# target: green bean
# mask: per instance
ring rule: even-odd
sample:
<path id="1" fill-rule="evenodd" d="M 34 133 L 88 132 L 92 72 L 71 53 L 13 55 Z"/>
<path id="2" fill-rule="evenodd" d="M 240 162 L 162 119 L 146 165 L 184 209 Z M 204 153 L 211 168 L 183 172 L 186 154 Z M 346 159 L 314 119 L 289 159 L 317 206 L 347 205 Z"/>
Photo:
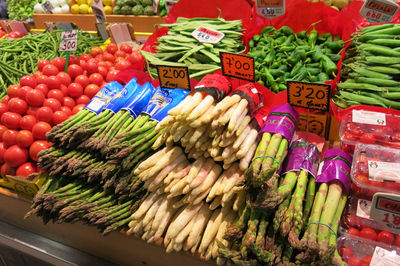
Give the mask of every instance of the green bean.
<path id="1" fill-rule="evenodd" d="M 369 78 L 389 79 L 393 79 L 392 78 L 390 75 L 386 74 L 384 74 L 363 68 L 362 67 L 358 68 L 356 68 L 358 67 L 354 68 L 354 71 L 361 75 L 361 76 Z"/>
<path id="2" fill-rule="evenodd" d="M 380 101 L 370 97 L 353 93 L 348 92 L 344 91 L 339 91 L 340 95 L 347 99 L 351 101 L 352 100 L 356 101 L 360 103 L 368 104 L 373 105 L 378 105 L 383 107 L 387 107 L 384 103 Z"/>
<path id="3" fill-rule="evenodd" d="M 375 85 L 364 83 L 355 83 L 349 82 L 345 81 L 347 82 L 338 83 L 337 86 L 342 89 L 349 90 L 357 90 L 359 89 L 364 90 L 368 90 L 380 92 L 383 90 L 381 88 Z"/>
<path id="4" fill-rule="evenodd" d="M 379 66 L 367 66 L 366 69 L 377 72 L 395 75 L 400 74 L 400 69 L 392 68 L 393 67 Z"/>
<path id="5" fill-rule="evenodd" d="M 366 83 L 375 85 L 380 86 L 396 86 L 400 85 L 400 82 L 395 81 L 391 80 L 382 79 L 376 78 L 356 77 L 358 78 L 355 78 L 355 81 L 361 83 Z"/>
<path id="6" fill-rule="evenodd" d="M 367 63 L 378 64 L 390 65 L 395 64 L 400 64 L 400 58 L 389 57 L 381 56 L 369 56 L 365 58 L 365 59 Z"/>

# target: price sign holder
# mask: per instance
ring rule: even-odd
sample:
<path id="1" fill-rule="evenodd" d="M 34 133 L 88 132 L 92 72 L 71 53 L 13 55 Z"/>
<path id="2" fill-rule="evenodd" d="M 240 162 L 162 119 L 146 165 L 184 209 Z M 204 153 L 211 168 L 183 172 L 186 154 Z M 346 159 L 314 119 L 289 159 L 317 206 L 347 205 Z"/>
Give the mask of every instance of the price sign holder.
<path id="1" fill-rule="evenodd" d="M 20 194 L 22 194 L 29 197 L 33 197 L 44 183 L 47 177 L 47 174 L 40 174 L 31 180 L 22 178 L 15 176 L 6 175 L 8 182 L 14 190 Z"/>
<path id="2" fill-rule="evenodd" d="M 157 68 L 158 75 L 160 82 L 160 87 L 163 88 L 168 88 L 172 89 L 179 88 L 183 89 L 190 90 L 190 83 L 189 72 L 188 67 L 166 66 L 158 65 L 160 66 L 156 66 Z"/>
<path id="3" fill-rule="evenodd" d="M 285 14 L 285 0 L 256 0 L 256 11 L 259 16 L 261 16 L 265 17 L 269 19 L 275 18 L 281 16 Z"/>
<path id="4" fill-rule="evenodd" d="M 68 65 L 69 63 L 70 53 L 71 51 L 75 51 L 77 49 L 78 39 L 78 30 L 74 29 L 76 30 L 64 31 L 61 34 L 61 39 L 60 44 L 59 51 L 66 51 L 66 62 L 64 72 L 67 72 Z"/>
<path id="5" fill-rule="evenodd" d="M 247 56 L 224 52 L 220 52 L 221 63 L 222 71 L 223 75 L 231 77 L 245 80 L 255 82 L 255 75 L 254 58 Z"/>
<path id="6" fill-rule="evenodd" d="M 179 1 L 177 0 L 165 0 L 165 7 L 168 12 L 169 12 L 172 7 Z"/>
<path id="7" fill-rule="evenodd" d="M 131 44 L 129 45 L 135 46 L 136 43 L 134 35 L 134 30 L 131 24 L 127 23 L 114 23 L 112 24 L 107 26 L 107 30 L 111 39 L 111 41 L 115 43 L 119 46 L 124 43 Z"/>
<path id="8" fill-rule="evenodd" d="M 366 0 L 360 11 L 360 14 L 367 20 L 372 23 L 390 23 L 395 15 L 398 11 L 399 10 L 399 6 L 395 3 L 389 0 Z"/>
<path id="9" fill-rule="evenodd" d="M 370 218 L 382 225 L 388 227 L 391 231 L 397 233 L 395 234 L 400 234 L 400 194 L 382 193 L 379 192 L 374 194 L 371 206 Z"/>
<path id="10" fill-rule="evenodd" d="M 56 29 L 67 31 L 72 31 L 70 30 L 78 29 L 77 25 L 75 23 L 69 22 L 56 22 L 55 25 Z"/>
<path id="11" fill-rule="evenodd" d="M 93 11 L 93 13 L 96 18 L 97 23 L 105 23 L 106 21 L 106 16 L 104 10 L 103 4 L 101 0 L 93 0 L 93 3 L 91 7 Z"/>
<path id="12" fill-rule="evenodd" d="M 107 30 L 107 28 L 105 24 L 106 23 L 97 23 L 95 24 L 97 31 L 98 35 L 102 38 L 103 41 L 105 41 L 110 38 L 109 34 Z"/>

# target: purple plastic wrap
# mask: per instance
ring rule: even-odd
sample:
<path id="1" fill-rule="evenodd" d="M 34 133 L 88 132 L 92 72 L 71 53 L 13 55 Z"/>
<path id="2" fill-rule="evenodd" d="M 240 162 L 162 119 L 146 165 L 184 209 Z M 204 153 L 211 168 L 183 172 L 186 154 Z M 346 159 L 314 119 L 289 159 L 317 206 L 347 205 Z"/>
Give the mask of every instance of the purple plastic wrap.
<path id="1" fill-rule="evenodd" d="M 330 149 L 325 152 L 324 157 L 320 165 L 316 182 L 320 183 L 323 182 L 329 182 L 335 180 L 339 180 L 344 186 L 348 194 L 350 190 L 350 177 L 352 158 L 350 155 L 343 151 L 335 149 Z"/>
<path id="2" fill-rule="evenodd" d="M 290 143 L 291 141 L 299 121 L 299 114 L 294 110 L 290 104 L 282 104 L 284 105 L 277 106 L 271 109 L 271 111 L 263 127 L 260 131 L 260 133 L 267 132 L 274 133 L 278 133 L 287 139 Z"/>
<path id="3" fill-rule="evenodd" d="M 309 143 L 304 139 L 298 139 L 292 143 L 290 148 L 288 152 L 285 168 L 284 174 L 291 171 L 297 171 L 304 170 L 310 173 L 314 178 L 317 176 L 319 160 L 320 154 L 316 146 Z"/>

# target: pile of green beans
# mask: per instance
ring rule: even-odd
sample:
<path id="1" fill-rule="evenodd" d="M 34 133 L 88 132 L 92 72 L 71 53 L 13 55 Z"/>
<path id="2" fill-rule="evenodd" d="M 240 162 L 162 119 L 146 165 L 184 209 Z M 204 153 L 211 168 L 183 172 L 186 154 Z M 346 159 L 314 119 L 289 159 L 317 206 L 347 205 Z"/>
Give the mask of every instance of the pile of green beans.
<path id="1" fill-rule="evenodd" d="M 58 56 L 65 57 L 65 52 L 59 52 L 59 47 L 61 31 L 57 30 L 52 32 L 46 32 L 42 34 L 37 34 L 27 35 L 18 39 L 4 39 L 0 40 L 0 97 L 5 95 L 8 86 L 19 83 L 19 80 L 22 76 L 31 74 L 38 70 L 37 67 L 38 60 L 45 59 L 50 60 Z M 77 50 L 71 53 L 79 55 L 90 52 L 91 47 L 95 46 L 102 45 L 103 41 L 98 36 L 79 31 L 78 36 L 78 43 Z"/>
<path id="2" fill-rule="evenodd" d="M 400 24 L 384 24 L 373 26 L 365 27 L 353 34 L 351 46 L 347 49 L 341 79 L 342 82 L 337 84 L 339 88 L 334 100 L 337 105 L 341 108 L 346 108 L 351 106 L 360 104 L 381 106 L 388 108 L 400 109 L 400 36 Z"/>
<path id="3" fill-rule="evenodd" d="M 259 35 L 254 35 L 249 44 L 250 49 L 248 55 L 255 58 L 256 80 L 276 93 L 287 89 L 286 82 L 290 80 L 309 82 L 317 82 L 322 83 L 335 77 L 337 73 L 337 63 L 341 57 L 340 53 L 345 44 L 338 36 L 334 37 L 329 33 L 319 34 L 314 28 L 310 31 L 312 24 L 308 30 L 295 33 L 290 27 L 284 26 L 278 30 L 272 26 L 268 26 L 263 29 Z"/>
<path id="4" fill-rule="evenodd" d="M 242 35 L 242 23 L 240 20 L 228 21 L 222 18 L 193 18 L 189 19 L 180 17 L 174 24 L 165 24 L 160 26 L 169 28 L 168 35 L 160 37 L 157 39 L 158 46 L 155 48 L 159 51 L 155 54 L 144 51 L 140 51 L 148 63 L 148 71 L 153 78 L 157 78 L 157 70 L 153 67 L 157 65 L 180 66 L 188 66 L 189 72 L 191 78 L 201 79 L 205 75 L 220 69 L 220 52 L 237 53 L 242 53 L 246 50 L 241 40 Z M 223 39 L 219 42 L 215 44 L 200 42 L 192 36 L 192 32 L 200 26 L 210 28 L 218 31 L 224 33 Z"/>

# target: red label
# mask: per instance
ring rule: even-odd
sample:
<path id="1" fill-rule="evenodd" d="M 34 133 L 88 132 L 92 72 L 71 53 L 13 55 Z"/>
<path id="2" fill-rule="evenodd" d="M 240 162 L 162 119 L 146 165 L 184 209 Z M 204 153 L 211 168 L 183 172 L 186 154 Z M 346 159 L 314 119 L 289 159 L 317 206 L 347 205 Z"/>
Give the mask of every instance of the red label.
<path id="1" fill-rule="evenodd" d="M 387 198 L 381 197 L 380 196 L 377 200 L 377 208 L 383 210 L 398 214 L 400 214 L 400 202 L 392 200 Z"/>
<path id="2" fill-rule="evenodd" d="M 231 94 L 237 94 L 248 101 L 248 108 L 250 112 L 250 114 L 252 114 L 257 110 L 260 108 L 260 104 L 262 96 L 260 92 L 258 90 L 254 85 L 253 83 L 249 83 L 238 87 L 234 90 L 233 90 Z"/>
<path id="3" fill-rule="evenodd" d="M 257 0 L 258 7 L 273 7 L 282 6 L 282 0 Z"/>
<path id="4" fill-rule="evenodd" d="M 193 91 L 197 91 L 204 92 L 212 96 L 213 96 L 216 101 L 219 101 L 224 97 L 230 93 L 231 89 L 231 84 L 227 78 L 219 74 L 207 74 L 196 86 L 193 90 Z"/>
<path id="5" fill-rule="evenodd" d="M 373 1 L 366 3 L 366 7 L 372 9 L 386 13 L 392 15 L 394 15 L 397 9 L 394 6 L 388 5 L 382 2 Z"/>
<path id="6" fill-rule="evenodd" d="M 222 35 L 218 33 L 207 29 L 202 27 L 198 29 L 200 31 L 207 34 L 217 37 L 221 36 Z"/>

